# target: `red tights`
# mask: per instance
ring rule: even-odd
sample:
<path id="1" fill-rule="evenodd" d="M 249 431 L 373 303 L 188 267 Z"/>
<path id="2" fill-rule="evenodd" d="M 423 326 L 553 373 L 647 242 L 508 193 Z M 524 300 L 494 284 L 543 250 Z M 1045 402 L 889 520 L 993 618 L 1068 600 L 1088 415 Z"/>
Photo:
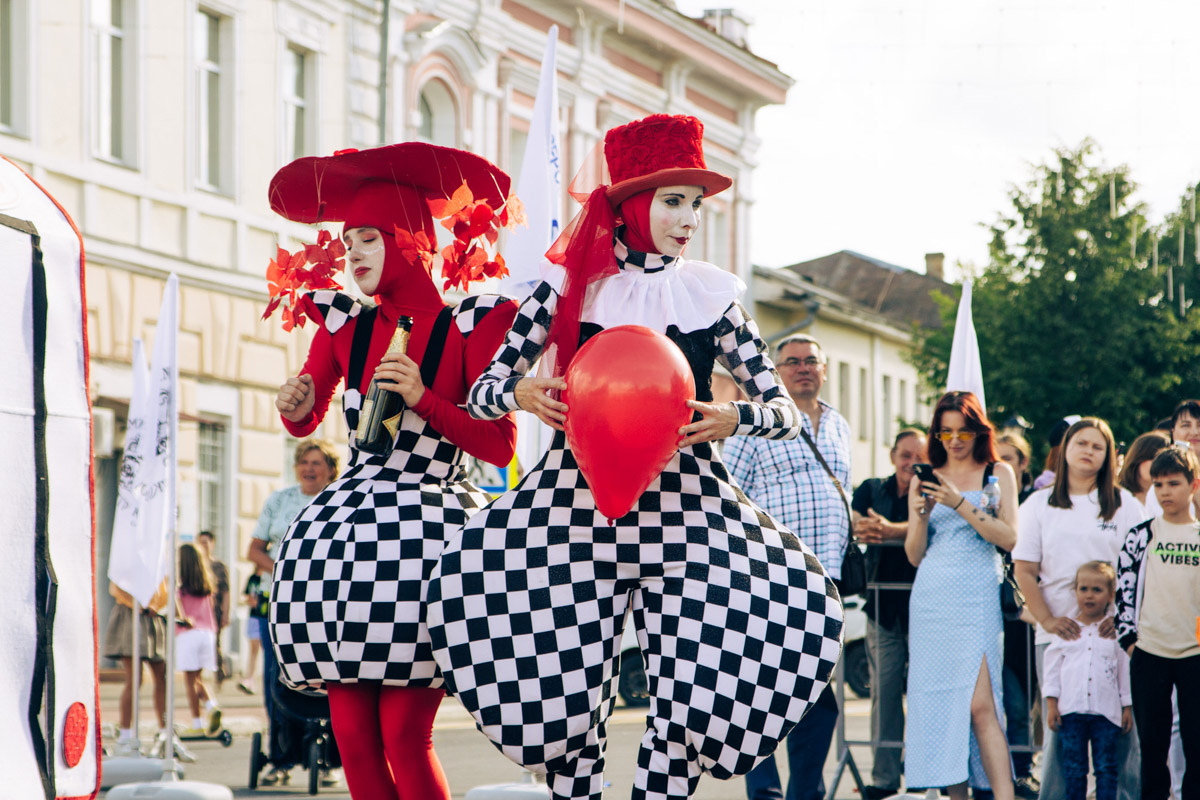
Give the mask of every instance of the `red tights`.
<path id="1" fill-rule="evenodd" d="M 333 729 L 342 760 L 345 777 L 352 797 L 358 800 L 449 800 L 450 794 L 447 780 L 432 745 L 432 725 L 444 693 L 442 689 L 381 686 L 377 683 L 327 684 Z"/>

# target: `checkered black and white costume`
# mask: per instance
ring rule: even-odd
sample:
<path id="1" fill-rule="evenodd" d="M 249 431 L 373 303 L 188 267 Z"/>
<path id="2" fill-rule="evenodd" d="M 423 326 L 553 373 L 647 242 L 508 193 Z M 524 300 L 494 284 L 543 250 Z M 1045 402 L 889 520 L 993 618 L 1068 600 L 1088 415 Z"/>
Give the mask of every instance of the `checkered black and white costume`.
<path id="1" fill-rule="evenodd" d="M 839 596 L 814 555 L 731 483 L 722 461 L 707 442 L 679 451 L 630 512 L 611 525 L 598 510 L 561 431 L 543 458 L 514 489 L 497 499 L 449 541 L 428 587 L 428 619 L 434 654 L 451 690 L 498 748 L 517 763 L 546 773 L 555 799 L 601 797 L 607 720 L 615 703 L 611 688 L 625 616 L 630 612 L 646 667 L 651 703 L 635 775 L 635 798 L 687 798 L 704 771 L 723 779 L 745 773 L 772 751 L 818 697 L 839 657 L 842 615 Z M 698 400 L 710 400 L 713 360 L 723 363 L 752 400 L 738 404 L 739 434 L 786 438 L 798 436 L 798 412 L 782 388 L 755 326 L 733 294 L 704 327 L 685 331 L 661 318 L 656 326 L 680 346 L 695 372 Z M 472 390 L 469 408 L 476 417 L 493 418 L 517 408 L 513 389 L 544 347 L 559 293 L 544 281 L 522 305 L 503 348 Z M 696 262 L 634 263 L 617 241 L 619 273 L 636 281 L 673 279 L 673 272 L 693 271 L 692 278 L 718 268 Z M 613 292 L 601 285 L 584 307 L 581 339 L 621 322 L 654 325 L 645 315 L 620 318 L 621 310 L 638 306 L 627 298 L 598 312 L 596 299 Z"/>
<path id="2" fill-rule="evenodd" d="M 435 382 L 414 409 L 405 409 L 392 453 L 387 458 L 357 450 L 354 440 L 363 393 L 379 356 L 367 361 L 366 375 L 343 393 L 344 416 L 351 434 L 349 467 L 300 513 L 280 543 L 274 570 L 270 622 L 282 676 L 289 685 L 320 688 L 327 682 L 379 681 L 387 685 L 439 687 L 443 682 L 431 655 L 424 617 L 425 585 L 447 537 L 491 499 L 465 479 L 463 446 L 479 436 L 479 424 L 461 409 L 471 373 L 478 374 L 488 358 L 470 354 L 494 352 L 516 309 L 506 297 L 481 295 L 468 298 L 455 306 Z M 323 291 L 309 295 L 308 312 L 323 324 L 312 350 L 328 350 L 328 364 L 322 374 L 323 359 L 311 354 L 305 368 L 313 377 L 326 405 L 339 376 L 351 381 L 345 362 L 356 325 L 372 313 L 347 295 Z M 419 363 L 433 320 L 415 314 L 409 354 Z M 386 342 L 395 323 L 374 325 L 375 340 Z M 468 424 L 456 424 L 455 411 Z M 443 407 L 429 411 L 427 401 Z"/>

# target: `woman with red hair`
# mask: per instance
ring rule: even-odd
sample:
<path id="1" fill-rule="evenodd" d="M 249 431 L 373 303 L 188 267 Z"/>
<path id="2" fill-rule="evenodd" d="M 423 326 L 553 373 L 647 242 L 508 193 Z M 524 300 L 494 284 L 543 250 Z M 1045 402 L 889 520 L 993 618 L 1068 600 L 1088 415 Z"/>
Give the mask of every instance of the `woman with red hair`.
<path id="1" fill-rule="evenodd" d="M 999 550 L 1011 551 L 1017 540 L 1017 486 L 1013 470 L 997 456 L 993 431 L 975 395 L 968 392 L 948 392 L 936 404 L 929 432 L 928 454 L 938 482 L 924 481 L 914 475 L 909 488 L 910 515 L 904 549 L 917 571 L 910 600 L 908 711 L 905 741 L 905 779 L 908 789 L 946 787 L 951 798 L 966 800 L 969 784 L 976 789 L 991 790 L 998 800 L 1011 800 L 1014 795 L 1011 761 L 1002 717 L 1003 623 L 999 600 L 1002 562 Z M 982 489 L 994 478 L 1000 487 L 999 507 L 988 507 Z"/>
<path id="2" fill-rule="evenodd" d="M 651 692 L 646 727 L 637 761 L 634 798 L 689 798 L 704 771 L 722 779 L 744 774 L 770 753 L 820 695 L 839 656 L 842 611 L 835 587 L 809 548 L 748 499 L 731 480 L 714 443 L 733 434 L 793 440 L 800 434 L 799 412 L 783 387 L 755 326 L 738 299 L 745 285 L 729 271 L 682 255 L 697 227 L 703 199 L 730 186 L 731 180 L 704 167 L 701 123 L 691 117 L 655 115 L 612 130 L 605 136 L 605 157 L 613 181 L 592 191 L 562 253 L 552 249 L 541 283 L 522 305 L 505 344 L 472 389 L 469 408 L 478 418 L 495 418 L 521 407 L 558 430 L 548 450 L 518 485 L 473 518 L 446 548 L 429 586 L 429 630 L 447 683 L 495 745 L 516 762 L 546 774 L 554 800 L 599 800 L 602 793 L 606 729 L 622 627 L 635 626 Z M 610 327 L 637 324 L 663 333 L 679 347 L 692 369 L 696 390 L 693 421 L 678 430 L 678 450 L 629 513 L 611 522 L 599 511 L 562 430 L 567 405 L 549 393 L 567 387 L 563 376 L 578 344 Z M 710 376 L 719 361 L 745 390 L 748 401 L 714 404 Z M 554 377 L 534 378 L 526 374 L 537 357 L 555 357 Z"/>
<path id="3" fill-rule="evenodd" d="M 300 310 L 318 324 L 304 367 L 282 387 L 275 402 L 287 431 L 298 438 L 311 434 L 324 417 L 335 389 L 344 381 L 343 412 L 351 437 L 348 469 L 301 510 L 276 548 L 269 629 L 283 681 L 291 686 L 327 690 L 334 731 L 351 795 L 357 800 L 449 800 L 446 778 L 431 745 L 432 722 L 444 693 L 425 625 L 424 587 L 447 538 L 490 499 L 466 479 L 467 454 L 504 467 L 514 454 L 515 426 L 510 417 L 474 421 L 462 407 L 469 385 L 490 361 L 515 315 L 515 303 L 496 295 L 474 295 L 448 306 L 430 275 L 436 240 L 435 217 L 468 216 L 475 222 L 507 207 L 509 177 L 484 159 L 467 152 L 419 143 L 403 143 L 364 151 L 340 151 L 331 157 L 301 158 L 282 168 L 270 182 L 270 202 L 276 213 L 298 222 L 343 222 L 342 245 L 307 248 L 308 261 L 328 268 L 344 249 L 352 277 L 369 304 L 332 289 L 312 292 L 287 309 L 295 317 Z M 360 427 L 360 417 L 372 420 L 373 384 L 404 399 L 399 409 L 372 432 Z M 465 282 L 454 256 L 478 254 L 478 244 L 456 233 L 456 242 L 444 250 L 443 276 Z M 274 269 L 275 285 L 288 282 Z"/>

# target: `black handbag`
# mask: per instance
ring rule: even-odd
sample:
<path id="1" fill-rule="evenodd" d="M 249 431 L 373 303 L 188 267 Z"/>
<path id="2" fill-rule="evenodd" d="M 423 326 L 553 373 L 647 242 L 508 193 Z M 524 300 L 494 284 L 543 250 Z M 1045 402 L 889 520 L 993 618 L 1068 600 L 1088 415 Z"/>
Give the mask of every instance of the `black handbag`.
<path id="1" fill-rule="evenodd" d="M 1001 611 L 1005 620 L 1010 621 L 1018 621 L 1021 617 L 1021 613 L 1025 604 L 1025 598 L 1015 578 L 1014 564 L 1009 553 L 1002 551 L 1003 565 L 1003 576 L 999 587 Z"/>
<path id="2" fill-rule="evenodd" d="M 845 505 L 848 523 L 848 537 L 841 567 L 841 578 L 833 580 L 841 596 L 846 597 L 864 593 L 867 587 L 867 568 L 865 556 L 855 540 L 853 529 L 853 520 L 849 501 L 845 489 L 816 446 L 808 432 L 801 428 L 801 435 L 812 450 L 818 461 L 830 477 Z"/>
<path id="3" fill-rule="evenodd" d="M 1011 554 L 1000 548 L 996 548 L 1002 558 L 1002 577 L 999 587 L 999 594 L 1001 611 L 1004 619 L 1008 621 L 1019 621 L 1025 602 L 1025 597 L 1017 582 Z M 984 480 L 985 487 L 993 472 L 994 463 L 990 463 L 985 467 Z"/>

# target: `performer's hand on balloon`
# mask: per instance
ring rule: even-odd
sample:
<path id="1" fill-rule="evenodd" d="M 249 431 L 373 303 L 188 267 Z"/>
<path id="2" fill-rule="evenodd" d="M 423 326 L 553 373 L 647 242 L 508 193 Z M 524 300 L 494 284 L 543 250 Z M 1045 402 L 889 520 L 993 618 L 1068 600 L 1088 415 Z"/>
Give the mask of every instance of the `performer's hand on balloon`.
<path id="1" fill-rule="evenodd" d="M 732 435 L 738 426 L 739 414 L 732 403 L 715 404 L 689 400 L 686 406 L 702 414 L 702 419 L 679 428 L 679 435 L 683 437 L 677 445 L 681 448 L 698 443 L 726 438 Z"/>
<path id="2" fill-rule="evenodd" d="M 404 353 L 385 353 L 373 376 L 374 380 L 379 381 L 380 388 L 399 393 L 409 408 L 414 407 L 420 400 L 425 390 L 420 374 L 419 366 Z"/>
<path id="3" fill-rule="evenodd" d="M 566 404 L 550 396 L 549 392 L 553 390 L 566 390 L 567 384 L 563 378 L 537 378 L 527 377 L 519 380 L 514 391 L 516 400 L 520 408 L 534 414 L 553 429 L 562 431 L 568 408 Z"/>
<path id="4" fill-rule="evenodd" d="M 311 376 L 306 373 L 297 377 L 290 378 L 280 389 L 277 395 L 275 403 L 277 409 L 285 419 L 291 422 L 298 422 L 308 417 L 312 411 L 315 401 L 314 385 Z"/>

